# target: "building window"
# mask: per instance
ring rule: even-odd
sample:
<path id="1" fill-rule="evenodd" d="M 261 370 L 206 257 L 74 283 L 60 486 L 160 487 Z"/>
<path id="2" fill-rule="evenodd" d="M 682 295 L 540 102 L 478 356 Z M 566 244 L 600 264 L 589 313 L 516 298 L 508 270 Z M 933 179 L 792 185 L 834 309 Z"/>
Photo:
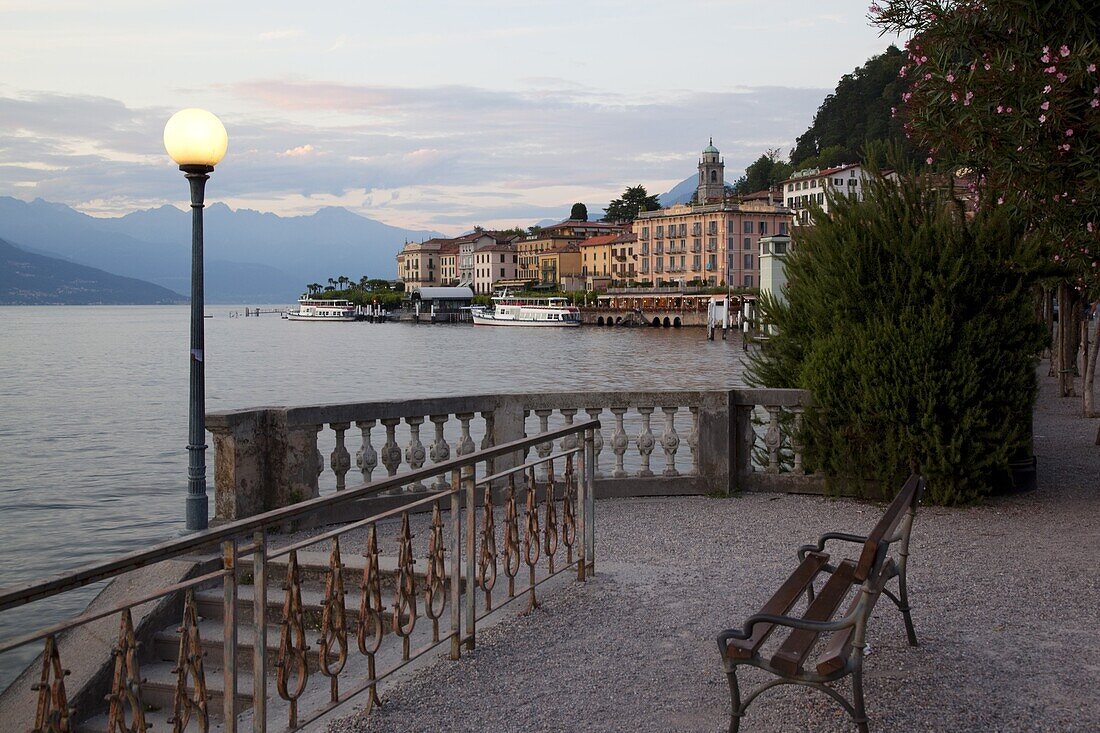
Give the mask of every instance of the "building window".
<path id="1" fill-rule="evenodd" d="M 641 239 L 648 239 L 649 237 L 649 228 L 647 227 L 643 227 L 641 231 Z"/>
<path id="2" fill-rule="evenodd" d="M 753 276 L 750 274 L 746 274 L 743 281 L 744 287 L 753 287 Z"/>
<path id="3" fill-rule="evenodd" d="M 753 255 L 748 253 L 743 255 L 743 269 L 747 270 L 751 270 L 753 267 Z"/>
<path id="4" fill-rule="evenodd" d="M 701 266 L 701 255 L 693 255 L 693 270 L 699 270 Z"/>
<path id="5" fill-rule="evenodd" d="M 749 237 L 745 237 L 743 241 L 743 249 L 746 251 L 751 251 L 752 247 L 752 239 Z"/>
<path id="6" fill-rule="evenodd" d="M 762 220 L 759 224 L 759 235 L 767 235 L 767 222 Z"/>
<path id="7" fill-rule="evenodd" d="M 747 220 L 743 222 L 743 233 L 748 234 L 753 233 L 753 222 Z"/>
<path id="8" fill-rule="evenodd" d="M 679 235 L 682 237 L 686 236 L 687 224 L 685 223 L 679 223 Z"/>
<path id="9" fill-rule="evenodd" d="M 504 268 L 500 268 L 500 278 L 504 278 L 505 276 L 505 270 Z"/>

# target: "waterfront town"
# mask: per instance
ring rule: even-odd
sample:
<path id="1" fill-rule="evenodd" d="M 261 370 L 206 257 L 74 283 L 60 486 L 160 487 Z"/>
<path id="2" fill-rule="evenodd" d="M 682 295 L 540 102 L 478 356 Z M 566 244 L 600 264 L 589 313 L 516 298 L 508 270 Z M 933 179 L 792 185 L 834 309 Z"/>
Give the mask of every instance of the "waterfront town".
<path id="1" fill-rule="evenodd" d="M 137 3 L 36 1 L 0 11 L 6 76 L 0 94 L 0 304 L 0 541 L 0 732 L 91 733 L 753 732 L 1096 733 L 1100 719 L 1096 546 L 1100 544 L 1100 419 L 1095 386 L 1100 344 L 1100 15 L 1088 3 L 1027 0 L 791 0 L 780 5 L 691 1 L 670 8 L 613 2 L 377 4 L 340 1 L 301 7 L 244 0 L 205 14 Z M 217 306 L 249 302 L 242 319 Z"/>
<path id="2" fill-rule="evenodd" d="M 736 194 L 726 185 L 724 160 L 712 141 L 702 151 L 698 163 L 698 187 L 690 202 L 642 212 L 631 222 L 566 220 L 525 233 L 480 230 L 452 238 L 436 238 L 406 243 L 396 257 L 398 278 L 410 293 L 429 287 L 465 286 L 477 294 L 488 294 L 504 289 L 603 292 L 611 288 L 724 287 L 749 290 L 774 288 L 775 282 L 762 280 L 762 259 L 789 246 L 791 226 L 808 225 L 811 203 L 828 213 L 827 191 L 859 199 L 866 175 L 858 162 L 821 169 L 801 170 L 772 188 L 746 194 Z"/>

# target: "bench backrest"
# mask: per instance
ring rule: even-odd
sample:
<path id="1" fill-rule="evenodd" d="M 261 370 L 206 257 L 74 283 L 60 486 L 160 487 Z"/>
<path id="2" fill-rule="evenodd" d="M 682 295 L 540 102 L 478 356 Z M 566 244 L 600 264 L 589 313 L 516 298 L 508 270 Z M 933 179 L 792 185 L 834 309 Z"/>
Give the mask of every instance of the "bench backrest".
<path id="1" fill-rule="evenodd" d="M 857 582 L 862 582 L 871 576 L 873 570 L 880 568 L 885 559 L 891 540 L 894 536 L 898 527 L 908 510 L 915 510 L 925 487 L 924 478 L 913 473 L 907 480 L 882 517 L 868 536 L 863 548 L 854 577 Z"/>

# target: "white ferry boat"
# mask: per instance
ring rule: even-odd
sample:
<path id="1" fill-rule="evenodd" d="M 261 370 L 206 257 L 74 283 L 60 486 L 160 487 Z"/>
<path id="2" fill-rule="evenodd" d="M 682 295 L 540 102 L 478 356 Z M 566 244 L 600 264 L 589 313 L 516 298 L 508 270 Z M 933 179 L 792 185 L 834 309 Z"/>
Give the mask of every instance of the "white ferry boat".
<path id="1" fill-rule="evenodd" d="M 358 320 L 360 316 L 357 307 L 347 300 L 326 300 L 303 298 L 298 301 L 299 306 L 297 311 L 290 311 L 285 314 L 286 320 L 303 321 L 342 322 Z"/>
<path id="2" fill-rule="evenodd" d="M 505 292 L 492 298 L 493 304 L 491 308 L 476 306 L 470 309 L 473 323 L 479 325 L 542 327 L 575 327 L 581 325 L 581 315 L 578 308 L 568 305 L 567 299 L 559 297 L 543 298 L 523 298 L 512 296 Z"/>

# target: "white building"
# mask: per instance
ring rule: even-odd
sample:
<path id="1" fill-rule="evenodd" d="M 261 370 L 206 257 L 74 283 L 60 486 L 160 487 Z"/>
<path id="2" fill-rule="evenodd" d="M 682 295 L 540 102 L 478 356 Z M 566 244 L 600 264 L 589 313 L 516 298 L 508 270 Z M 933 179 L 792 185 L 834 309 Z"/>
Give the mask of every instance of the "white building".
<path id="1" fill-rule="evenodd" d="M 495 240 L 478 248 L 473 253 L 473 289 L 476 294 L 492 294 L 494 283 L 501 280 L 512 280 L 517 277 L 518 259 L 515 245 L 509 242 L 500 242 Z"/>
<path id="2" fill-rule="evenodd" d="M 795 225 L 809 224 L 809 204 L 815 204 L 823 209 L 824 213 L 829 214 L 828 191 L 862 199 L 864 186 L 868 177 L 859 163 L 843 165 L 822 170 L 816 169 L 807 169 L 796 171 L 792 177 L 781 184 L 786 204 L 792 211 Z"/>

